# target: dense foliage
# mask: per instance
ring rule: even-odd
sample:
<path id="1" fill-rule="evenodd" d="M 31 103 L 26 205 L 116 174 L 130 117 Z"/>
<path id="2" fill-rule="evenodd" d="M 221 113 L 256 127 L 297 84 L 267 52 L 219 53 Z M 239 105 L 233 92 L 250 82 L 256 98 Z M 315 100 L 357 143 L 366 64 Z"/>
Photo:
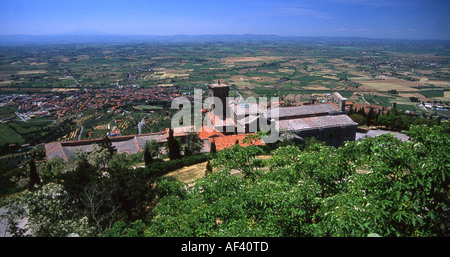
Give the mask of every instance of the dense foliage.
<path id="1" fill-rule="evenodd" d="M 244 148 L 238 145 L 216 153 L 208 168 L 207 175 L 190 187 L 178 181 L 159 177 L 166 170 L 171 170 L 170 165 L 186 165 L 210 159 L 210 155 L 196 155 L 170 161 L 154 161 L 145 168 L 135 169 L 130 168 L 130 155 L 111 153 L 105 148 L 100 148 L 89 154 L 80 154 L 74 162 L 65 164 L 59 159 L 38 167 L 39 174 L 43 181 L 42 185 L 35 185 L 33 190 L 10 202 L 5 217 L 11 221 L 10 231 L 15 235 L 24 235 L 17 227 L 17 218 L 28 217 L 30 233 L 37 236 L 66 236 L 73 233 L 83 236 L 304 236 L 324 237 L 333 236 L 352 236 L 363 237 L 376 234 L 380 236 L 449 236 L 449 207 L 450 128 L 446 122 L 440 126 L 411 126 L 407 134 L 412 138 L 405 142 L 388 134 L 350 142 L 339 148 L 330 147 L 313 143 L 305 148 L 292 145 L 281 146 L 272 151 L 270 158 L 259 158 L 263 151 L 254 146 Z"/>
<path id="2" fill-rule="evenodd" d="M 408 133 L 412 140 L 404 142 L 390 135 L 385 135 L 353 142 L 348 142 L 345 146 L 338 149 L 332 147 L 320 146 L 307 152 L 302 152 L 295 146 L 281 147 L 274 151 L 272 159 L 265 164 L 265 169 L 258 168 L 242 156 L 233 158 L 235 162 L 230 161 L 223 171 L 214 173 L 198 181 L 196 185 L 186 192 L 179 188 L 163 198 L 154 210 L 154 217 L 146 230 L 147 235 L 154 236 L 365 236 L 376 234 L 383 236 L 448 236 L 449 202 L 449 130 L 443 126 L 428 127 L 424 126 L 413 126 Z M 252 148 L 235 149 L 231 148 L 218 154 L 216 161 L 231 154 L 251 156 Z M 242 177 L 229 174 L 232 169 L 241 169 L 246 176 Z M 248 180 L 245 170 L 251 170 L 257 175 Z"/>
<path id="3" fill-rule="evenodd" d="M 433 119 L 431 114 L 428 119 L 424 113 L 423 116 L 417 116 L 405 113 L 405 112 L 397 110 L 396 108 L 390 110 L 385 114 L 380 114 L 372 108 L 366 113 L 363 108 L 358 110 L 350 108 L 347 113 L 353 121 L 361 125 L 372 125 L 383 126 L 391 130 L 398 131 L 404 130 L 408 129 L 410 125 L 429 125 L 427 126 L 439 125 L 441 122 L 441 118 Z"/>

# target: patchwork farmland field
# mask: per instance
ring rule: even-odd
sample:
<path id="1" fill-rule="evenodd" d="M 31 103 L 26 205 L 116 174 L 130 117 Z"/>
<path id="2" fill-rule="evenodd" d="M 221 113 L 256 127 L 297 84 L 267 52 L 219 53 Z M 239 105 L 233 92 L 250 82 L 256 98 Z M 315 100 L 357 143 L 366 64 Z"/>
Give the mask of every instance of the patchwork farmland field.
<path id="1" fill-rule="evenodd" d="M 80 108 L 89 104 L 79 100 L 83 92 L 98 92 L 88 99 L 91 111 L 80 111 L 68 116 L 62 113 L 47 117 L 46 130 L 53 131 L 61 126 L 54 135 L 61 140 L 85 139 L 101 137 L 115 128 L 122 134 L 137 134 L 139 126 L 142 133 L 161 131 L 170 123 L 169 114 L 170 99 L 177 96 L 191 96 L 194 88 L 207 89 L 207 84 L 218 80 L 231 85 L 231 96 L 246 98 L 250 96 L 280 97 L 284 104 L 299 105 L 309 102 L 311 98 L 322 99 L 324 93 L 337 92 L 356 104 L 373 104 L 389 108 L 395 100 L 400 108 L 420 111 L 415 102 L 450 104 L 450 50 L 447 42 L 352 41 L 312 39 L 270 39 L 224 40 L 219 37 L 215 40 L 149 42 L 65 44 L 0 46 L 0 93 L 4 99 L 1 103 L 2 119 L 10 119 L 3 130 L 17 129 L 11 138 L 3 138 L 2 144 L 25 142 L 27 137 L 38 137 L 38 130 L 22 130 L 14 122 L 23 122 L 15 113 L 23 115 L 38 115 L 40 111 L 45 109 L 46 101 L 34 100 L 39 95 L 65 103 L 81 101 L 67 109 L 67 113 L 71 113 L 70 108 Z M 113 96 L 112 92 L 131 90 L 137 93 L 152 88 L 152 95 L 147 95 L 138 102 L 127 100 L 127 96 Z M 19 105 L 12 105 L 12 99 L 21 98 Z M 118 103 L 121 107 L 111 109 L 111 102 Z"/>
<path id="2" fill-rule="evenodd" d="M 365 87 L 363 88 L 369 91 L 386 91 L 390 90 L 405 91 L 420 91 L 417 87 L 421 85 L 422 84 L 408 81 L 406 81 L 395 78 L 391 78 L 387 79 L 380 80 L 366 81 L 358 81 L 356 78 L 355 81 L 360 83 Z"/>

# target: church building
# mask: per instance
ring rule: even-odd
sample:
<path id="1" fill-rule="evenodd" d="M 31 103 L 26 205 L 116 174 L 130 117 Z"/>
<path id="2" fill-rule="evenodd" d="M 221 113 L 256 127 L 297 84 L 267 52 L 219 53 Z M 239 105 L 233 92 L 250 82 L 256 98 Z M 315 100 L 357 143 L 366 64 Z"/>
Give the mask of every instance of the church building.
<path id="1" fill-rule="evenodd" d="M 209 84 L 209 96 L 217 97 L 216 101 L 223 101 L 220 103 L 215 103 L 214 106 L 220 105 L 224 108 L 219 110 L 213 108 L 207 115 L 215 129 L 227 134 L 253 133 L 259 131 L 259 126 L 263 121 L 267 124 L 274 121 L 280 133 L 287 132 L 292 132 L 301 138 L 314 137 L 319 140 L 324 142 L 328 145 L 337 147 L 341 145 L 346 141 L 355 140 L 357 124 L 345 114 L 345 104 L 347 99 L 343 97 L 338 93 L 328 94 L 324 94 L 325 100 L 323 103 L 291 107 L 277 107 L 267 110 L 259 103 L 245 103 L 230 101 L 229 94 L 230 86 L 226 84 L 218 82 L 218 84 Z"/>

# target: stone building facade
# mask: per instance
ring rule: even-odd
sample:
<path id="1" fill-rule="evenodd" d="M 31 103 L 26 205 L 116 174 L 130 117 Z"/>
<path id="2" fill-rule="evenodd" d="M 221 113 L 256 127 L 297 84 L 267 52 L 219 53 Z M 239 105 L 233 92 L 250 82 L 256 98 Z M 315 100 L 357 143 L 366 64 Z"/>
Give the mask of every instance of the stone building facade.
<path id="1" fill-rule="evenodd" d="M 212 112 L 208 114 L 215 129 L 226 132 L 235 134 L 246 133 L 253 133 L 259 131 L 261 123 L 269 124 L 274 121 L 280 133 L 285 132 L 292 132 L 301 138 L 314 137 L 328 145 L 337 147 L 341 145 L 346 141 L 350 141 L 355 140 L 356 134 L 357 123 L 353 122 L 345 113 L 346 98 L 342 97 L 338 92 L 324 95 L 325 103 L 291 107 L 281 107 L 265 110 L 259 103 L 249 103 L 223 102 L 223 113 Z M 217 99 L 227 99 L 229 90 L 229 85 L 217 83 L 209 86 L 210 91 L 209 96 L 217 97 Z M 221 120 L 220 115 L 227 118 Z M 226 117 L 225 113 L 231 114 Z"/>
<path id="2" fill-rule="evenodd" d="M 219 82 L 209 85 L 209 96 L 214 96 L 216 101 L 213 105 L 220 105 L 225 108 L 213 108 L 205 114 L 212 127 L 203 127 L 198 136 L 204 141 L 204 151 L 208 152 L 213 140 L 219 150 L 229 147 L 237 142 L 244 147 L 249 144 L 243 140 L 247 134 L 253 134 L 260 130 L 260 124 L 275 125 L 279 133 L 290 132 L 301 138 L 315 137 L 328 145 L 338 147 L 346 141 L 355 140 L 357 123 L 353 122 L 345 113 L 345 99 L 339 93 L 325 94 L 325 103 L 291 107 L 279 107 L 267 109 L 265 103 L 245 103 L 233 101 L 228 101 L 230 86 Z M 90 152 L 100 143 L 102 139 L 87 140 L 66 142 L 54 142 L 45 144 L 46 155 L 48 160 L 59 157 L 67 161 L 79 151 Z M 153 140 L 162 143 L 167 142 L 168 128 L 165 132 L 136 135 L 111 137 L 111 143 L 116 148 L 118 153 L 128 153 L 133 154 L 143 150 L 146 141 Z M 181 139 L 194 129 L 190 126 L 186 127 L 174 128 L 174 136 Z M 258 140 L 252 144 L 264 145 L 263 140 Z"/>

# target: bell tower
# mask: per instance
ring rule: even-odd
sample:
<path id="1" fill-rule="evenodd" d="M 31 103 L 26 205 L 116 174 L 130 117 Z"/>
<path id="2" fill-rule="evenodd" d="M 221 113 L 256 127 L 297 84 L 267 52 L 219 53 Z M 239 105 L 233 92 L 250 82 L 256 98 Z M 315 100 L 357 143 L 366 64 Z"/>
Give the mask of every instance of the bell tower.
<path id="1" fill-rule="evenodd" d="M 230 85 L 222 83 L 218 80 L 216 84 L 210 84 L 208 85 L 209 91 L 209 96 L 212 97 L 216 97 L 219 99 L 215 99 L 213 103 L 214 107 L 214 114 L 217 115 L 221 115 L 224 120 L 229 117 L 227 117 L 227 111 L 228 105 L 227 98 L 229 95 Z M 222 106 L 222 109 L 218 108 L 215 107 L 218 106 Z M 221 103 L 217 103 L 216 101 L 219 101 L 220 99 Z"/>

